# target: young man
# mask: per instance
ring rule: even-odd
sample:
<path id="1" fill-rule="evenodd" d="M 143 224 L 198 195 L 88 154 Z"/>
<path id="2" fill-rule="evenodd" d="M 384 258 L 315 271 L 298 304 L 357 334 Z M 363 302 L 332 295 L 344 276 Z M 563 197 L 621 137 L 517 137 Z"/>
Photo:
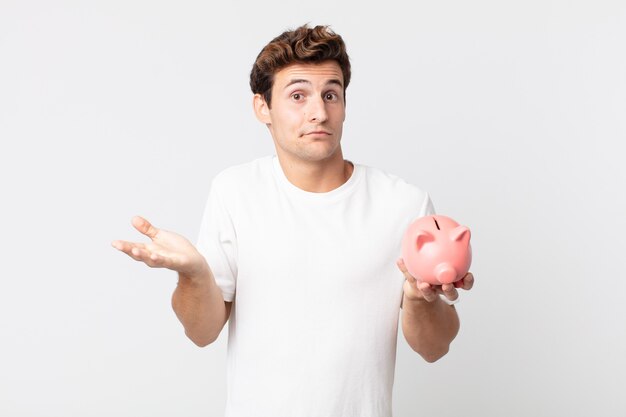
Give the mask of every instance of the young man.
<path id="1" fill-rule="evenodd" d="M 165 267 L 178 272 L 179 282 L 173 296 L 173 307 L 189 338 L 202 347 L 214 341 L 229 320 L 228 359 L 228 393 L 226 417 L 297 417 L 301 416 L 388 417 L 391 411 L 398 319 L 401 307 L 403 333 L 410 346 L 430 363 L 445 355 L 460 326 L 453 303 L 459 295 L 453 284 L 436 287 L 414 281 L 398 256 L 403 233 L 414 218 L 435 213 L 428 194 L 418 188 L 380 170 L 345 160 L 340 145 L 345 114 L 345 92 L 350 80 L 350 64 L 342 38 L 323 26 L 312 28 L 304 26 L 276 37 L 259 53 L 250 76 L 255 116 L 269 128 L 277 154 L 223 170 L 213 179 L 196 247 L 180 235 L 156 228 L 143 218 L 135 217 L 131 223 L 153 241 L 147 244 L 115 241 L 112 246 L 152 267 Z M 457 285 L 468 291 L 474 282 L 470 272 Z"/>

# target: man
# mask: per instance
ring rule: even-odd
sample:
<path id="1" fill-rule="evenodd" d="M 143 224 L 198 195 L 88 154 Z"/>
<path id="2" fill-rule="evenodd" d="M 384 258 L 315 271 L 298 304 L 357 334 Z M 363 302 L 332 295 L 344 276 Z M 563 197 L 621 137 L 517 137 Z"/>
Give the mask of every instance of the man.
<path id="1" fill-rule="evenodd" d="M 132 225 L 153 241 L 147 244 L 115 241 L 112 246 L 152 267 L 165 267 L 178 272 L 179 280 L 171 303 L 189 338 L 201 347 L 214 342 L 229 320 L 227 417 L 297 417 L 301 416 L 348 417 L 391 417 L 391 399 L 395 362 L 398 317 L 401 307 L 403 333 L 410 346 L 430 363 L 445 355 L 460 326 L 453 302 L 459 297 L 455 285 L 433 286 L 415 281 L 398 257 L 403 233 L 414 218 L 435 213 L 428 194 L 418 188 L 380 170 L 344 160 L 340 143 L 345 115 L 345 92 L 350 80 L 350 64 L 342 38 L 327 27 L 301 27 L 276 37 L 259 54 L 251 72 L 254 110 L 257 118 L 269 128 L 277 154 L 223 170 L 213 179 L 196 248 L 182 236 L 156 228 L 143 218 L 135 217 Z M 468 291 L 474 282 L 470 272 L 456 285 Z"/>

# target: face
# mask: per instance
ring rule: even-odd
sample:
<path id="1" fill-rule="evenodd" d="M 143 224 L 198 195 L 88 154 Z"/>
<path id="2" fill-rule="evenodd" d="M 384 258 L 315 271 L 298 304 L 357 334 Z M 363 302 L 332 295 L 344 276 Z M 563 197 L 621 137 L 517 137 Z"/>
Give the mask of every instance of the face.
<path id="1" fill-rule="evenodd" d="M 326 161 L 335 158 L 343 159 L 341 152 L 340 143 L 345 115 L 343 76 L 340 66 L 334 61 L 326 61 L 319 64 L 293 64 L 278 71 L 275 75 L 272 93 L 271 110 L 260 94 L 255 95 L 254 102 L 256 115 L 270 130 L 278 154 L 294 163 L 299 161 L 314 162 Z"/>

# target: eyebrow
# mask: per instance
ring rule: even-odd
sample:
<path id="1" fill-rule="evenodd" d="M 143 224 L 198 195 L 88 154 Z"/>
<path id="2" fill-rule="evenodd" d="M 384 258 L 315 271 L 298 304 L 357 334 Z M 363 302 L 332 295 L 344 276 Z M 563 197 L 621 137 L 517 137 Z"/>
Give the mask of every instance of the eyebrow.
<path id="1" fill-rule="evenodd" d="M 308 80 L 304 79 L 292 79 L 284 88 L 286 89 L 292 85 L 300 83 L 310 84 L 312 83 Z M 326 82 L 326 85 L 337 85 L 340 87 L 344 87 L 339 79 L 331 79 Z"/>

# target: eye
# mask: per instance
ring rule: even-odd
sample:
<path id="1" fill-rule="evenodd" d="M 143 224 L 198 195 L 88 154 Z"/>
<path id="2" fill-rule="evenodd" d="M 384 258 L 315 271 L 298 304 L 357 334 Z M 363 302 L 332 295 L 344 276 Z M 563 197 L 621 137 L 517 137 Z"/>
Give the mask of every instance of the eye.
<path id="1" fill-rule="evenodd" d="M 291 96 L 294 101 L 298 101 L 302 100 L 303 96 L 301 93 L 293 93 Z"/>
<path id="2" fill-rule="evenodd" d="M 338 99 L 338 94 L 334 92 L 329 92 L 324 95 L 324 99 L 328 101 L 337 101 Z"/>

